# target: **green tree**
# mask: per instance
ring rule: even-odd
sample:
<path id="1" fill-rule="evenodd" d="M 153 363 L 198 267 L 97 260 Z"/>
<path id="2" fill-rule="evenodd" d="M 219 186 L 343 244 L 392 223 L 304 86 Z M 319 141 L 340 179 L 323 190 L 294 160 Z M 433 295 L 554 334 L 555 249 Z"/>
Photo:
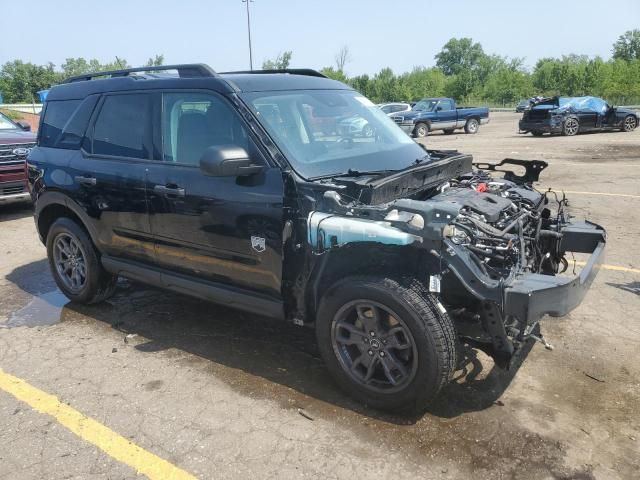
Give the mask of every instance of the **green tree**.
<path id="1" fill-rule="evenodd" d="M 289 67 L 292 56 L 292 51 L 286 51 L 282 53 L 279 53 L 275 59 L 271 60 L 267 59 L 268 60 L 263 61 L 262 68 L 264 70 L 279 70 L 286 69 Z"/>
<path id="2" fill-rule="evenodd" d="M 41 66 L 30 63 L 25 63 L 20 60 L 15 60 L 5 63 L 0 69 L 0 90 L 6 103 L 19 103 L 36 101 L 38 91 L 43 90 L 60 81 L 60 76 L 54 69 L 54 65 L 51 63 Z"/>
<path id="3" fill-rule="evenodd" d="M 340 81 L 345 82 L 348 80 L 346 76 L 343 72 L 332 67 L 326 67 L 320 70 L 321 73 L 329 78 Z"/>
<path id="4" fill-rule="evenodd" d="M 441 51 L 435 56 L 436 62 L 436 66 L 442 70 L 444 74 L 449 76 L 458 74 L 463 71 L 467 71 L 475 69 L 485 55 L 484 51 L 480 43 L 474 43 L 471 38 L 451 38 L 443 47 Z"/>
<path id="5" fill-rule="evenodd" d="M 630 61 L 636 59 L 640 59 L 640 29 L 634 29 L 626 32 L 618 38 L 618 40 L 614 43 L 612 52 L 614 60 L 615 59 Z"/>
<path id="6" fill-rule="evenodd" d="M 154 56 L 149 58 L 145 66 L 160 66 L 164 65 L 164 55 L 162 54 L 157 54 Z"/>

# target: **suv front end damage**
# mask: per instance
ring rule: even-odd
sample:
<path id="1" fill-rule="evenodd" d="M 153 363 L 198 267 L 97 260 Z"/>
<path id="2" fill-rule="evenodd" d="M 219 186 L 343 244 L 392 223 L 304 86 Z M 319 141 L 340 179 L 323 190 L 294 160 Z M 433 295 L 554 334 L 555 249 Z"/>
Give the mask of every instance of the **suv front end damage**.
<path id="1" fill-rule="evenodd" d="M 567 199 L 553 191 L 539 192 L 532 185 L 547 164 L 543 162 L 506 159 L 498 164 L 472 166 L 471 157 L 453 152 L 431 152 L 432 162 L 409 169 L 404 176 L 399 173 L 381 178 L 371 178 L 365 175 L 337 178 L 323 184 L 325 190 L 316 210 L 307 215 L 308 242 L 315 258 L 346 247 L 358 248 L 376 244 L 403 252 L 413 248 L 422 251 L 428 259 L 428 267 L 419 270 L 420 280 L 439 300 L 455 323 L 458 335 L 464 341 L 487 352 L 503 367 L 507 367 L 528 339 L 540 339 L 535 329 L 544 315 L 563 316 L 579 305 L 590 286 L 604 257 L 606 234 L 603 228 L 590 222 L 572 222 L 566 211 Z M 581 272 L 574 276 L 563 275 L 570 266 L 566 256 L 571 253 L 592 254 Z M 520 176 L 499 167 L 512 164 L 525 168 L 525 174 Z M 495 173 L 504 171 L 504 178 L 496 178 Z M 456 176 L 446 176 L 452 171 L 458 172 Z M 385 199 L 381 204 L 371 200 Z"/>

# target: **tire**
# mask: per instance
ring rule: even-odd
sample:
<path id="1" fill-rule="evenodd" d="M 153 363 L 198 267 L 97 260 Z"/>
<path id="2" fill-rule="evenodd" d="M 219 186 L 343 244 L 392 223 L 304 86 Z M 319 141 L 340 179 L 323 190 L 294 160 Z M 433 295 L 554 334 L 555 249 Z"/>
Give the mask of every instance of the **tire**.
<path id="1" fill-rule="evenodd" d="M 100 262 L 98 254 L 86 231 L 70 218 L 63 217 L 55 221 L 50 228 L 47 237 L 46 243 L 48 259 L 52 274 L 57 285 L 64 294 L 72 301 L 85 304 L 97 303 L 105 300 L 113 294 L 116 287 L 117 277 L 105 271 Z"/>
<path id="2" fill-rule="evenodd" d="M 568 117 L 565 121 L 562 128 L 562 135 L 567 136 L 575 136 L 579 131 L 579 122 L 577 118 L 573 117 Z"/>
<path id="3" fill-rule="evenodd" d="M 623 121 L 623 128 L 622 130 L 626 132 L 630 132 L 634 130 L 637 126 L 637 121 L 636 117 L 632 115 L 628 115 Z"/>
<path id="4" fill-rule="evenodd" d="M 453 323 L 436 299 L 417 281 L 365 276 L 346 278 L 332 287 L 323 297 L 316 317 L 316 335 L 320 351 L 328 369 L 340 387 L 353 397 L 370 406 L 384 410 L 420 409 L 433 399 L 450 379 L 457 365 L 457 339 Z"/>
<path id="5" fill-rule="evenodd" d="M 464 128 L 466 133 L 469 134 L 475 134 L 478 132 L 480 125 L 479 121 L 474 118 L 472 118 L 468 120 L 467 121 Z"/>
<path id="6" fill-rule="evenodd" d="M 428 136 L 430 129 L 428 124 L 423 122 L 419 122 L 414 128 L 414 136 L 418 138 L 423 138 L 427 136 Z"/>
<path id="7" fill-rule="evenodd" d="M 363 137 L 370 138 L 374 136 L 374 131 L 371 125 L 367 124 L 363 127 L 362 132 Z"/>
<path id="8" fill-rule="evenodd" d="M 531 132 L 533 136 L 538 137 L 543 136 L 544 132 L 540 131 L 533 131 Z"/>
<path id="9" fill-rule="evenodd" d="M 443 130 L 443 131 L 445 135 L 450 135 L 454 133 L 456 131 L 453 129 L 447 129 Z"/>

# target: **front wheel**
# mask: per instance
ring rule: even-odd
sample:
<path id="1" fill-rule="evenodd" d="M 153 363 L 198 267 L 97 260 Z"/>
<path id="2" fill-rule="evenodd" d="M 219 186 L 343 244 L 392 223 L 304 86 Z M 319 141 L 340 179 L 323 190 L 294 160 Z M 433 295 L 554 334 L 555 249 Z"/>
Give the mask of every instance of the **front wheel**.
<path id="1" fill-rule="evenodd" d="M 419 138 L 423 138 L 427 136 L 429 132 L 429 125 L 421 122 L 416 125 L 414 129 L 414 133 L 415 137 Z"/>
<path id="2" fill-rule="evenodd" d="M 474 134 L 478 132 L 479 128 L 479 121 L 476 119 L 468 119 L 466 123 L 464 129 L 465 127 L 465 132 L 468 134 Z"/>
<path id="3" fill-rule="evenodd" d="M 449 380 L 456 366 L 457 343 L 453 324 L 438 300 L 415 281 L 398 281 L 390 278 L 370 277 L 351 277 L 340 282 L 328 291 L 321 301 L 316 320 L 316 334 L 320 351 L 329 370 L 341 387 L 352 396 L 366 404 L 381 409 L 421 408 L 433 398 Z"/>
<path id="4" fill-rule="evenodd" d="M 628 132 L 630 132 L 634 130 L 637 126 L 637 122 L 636 117 L 632 116 L 634 115 L 629 115 L 624 119 L 623 126 L 623 131 Z"/>
<path id="5" fill-rule="evenodd" d="M 106 272 L 100 263 L 98 254 L 86 231 L 70 218 L 63 217 L 55 221 L 49 230 L 46 243 L 48 258 L 52 274 L 57 285 L 60 289 L 70 300 L 84 304 L 96 303 L 105 300 L 111 296 L 115 290 L 117 277 Z"/>

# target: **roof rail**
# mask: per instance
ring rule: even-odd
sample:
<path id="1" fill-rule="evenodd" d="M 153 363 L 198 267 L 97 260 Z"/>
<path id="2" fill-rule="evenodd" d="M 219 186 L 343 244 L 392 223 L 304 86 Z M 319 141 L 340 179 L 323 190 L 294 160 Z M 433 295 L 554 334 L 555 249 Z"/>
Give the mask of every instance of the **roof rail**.
<path id="1" fill-rule="evenodd" d="M 117 70 L 97 72 L 79 75 L 67 78 L 61 83 L 71 83 L 81 81 L 86 81 L 91 80 L 97 77 L 124 77 L 136 72 L 149 72 L 156 71 L 177 70 L 179 77 L 184 78 L 214 77 L 218 74 L 206 64 L 179 64 L 177 65 L 147 66 Z"/>
<path id="2" fill-rule="evenodd" d="M 292 69 L 267 69 L 259 70 L 239 71 L 219 72 L 222 74 L 279 74 L 290 74 L 310 76 L 316 77 L 327 78 L 325 75 L 318 71 L 312 69 L 304 68 L 294 68 Z"/>

